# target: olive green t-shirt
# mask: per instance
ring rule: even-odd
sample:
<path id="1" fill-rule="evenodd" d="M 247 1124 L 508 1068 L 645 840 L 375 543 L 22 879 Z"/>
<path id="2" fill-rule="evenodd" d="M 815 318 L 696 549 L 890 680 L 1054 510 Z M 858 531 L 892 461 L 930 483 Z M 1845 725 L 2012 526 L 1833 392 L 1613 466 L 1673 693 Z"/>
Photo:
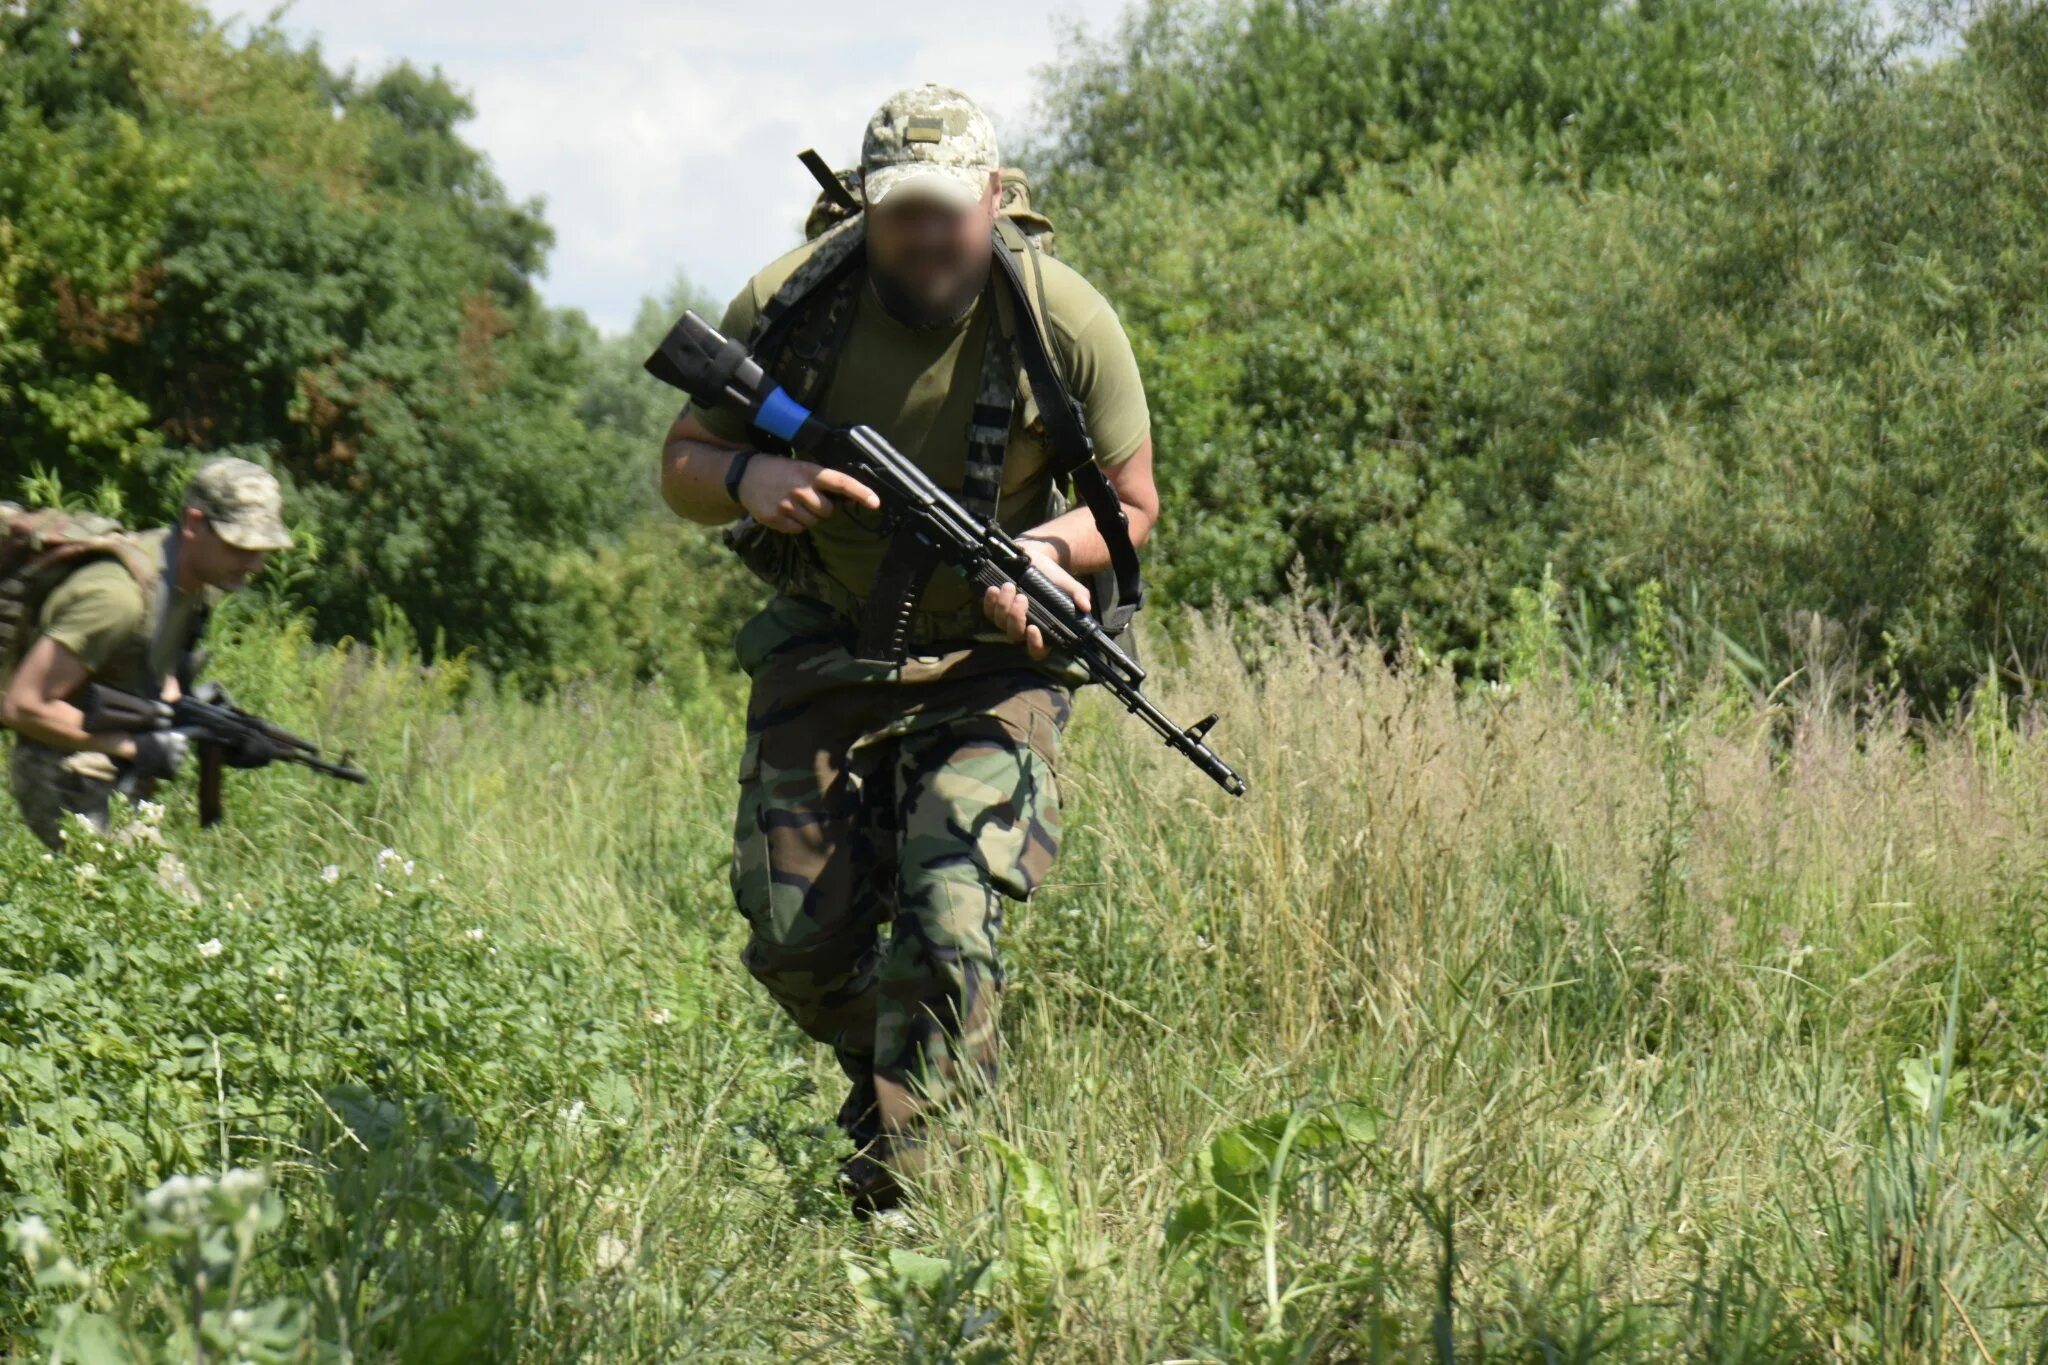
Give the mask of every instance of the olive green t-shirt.
<path id="1" fill-rule="evenodd" d="M 819 416 L 833 425 L 868 424 L 911 458 L 942 487 L 957 493 L 964 482 L 969 428 L 991 316 L 985 297 L 952 329 L 910 328 L 891 319 L 870 286 L 862 290 L 847 340 L 837 360 Z M 1046 329 L 1074 398 L 1083 405 L 1099 464 L 1111 468 L 1133 457 L 1149 436 L 1149 410 L 1132 348 L 1111 306 L 1076 270 L 1042 255 Z M 1049 452 L 1037 428 L 1036 407 L 1028 404 L 1012 419 L 997 520 L 1012 533 L 1025 531 L 1045 502 Z M 867 595 L 889 543 L 868 516 L 840 511 L 809 533 L 823 568 L 857 596 Z M 809 252 L 804 247 L 767 267 L 740 292 L 724 313 L 723 331 L 738 340 L 749 337 L 761 310 Z M 968 587 L 956 572 L 936 573 L 919 606 L 929 613 L 951 613 L 971 603 Z M 739 444 L 752 440 L 742 413 L 725 407 L 698 410 L 697 417 L 716 435 Z"/>
<path id="2" fill-rule="evenodd" d="M 194 617 L 208 605 L 205 595 L 171 593 L 162 610 L 169 614 L 159 631 L 160 604 L 149 600 L 131 572 L 116 559 L 91 560 L 66 576 L 46 597 L 39 612 L 38 635 L 52 639 L 78 657 L 94 679 L 128 691 L 146 691 L 151 677 L 165 677 L 176 670 L 178 652 L 190 634 Z M 148 554 L 162 555 L 161 535 L 143 538 Z"/>

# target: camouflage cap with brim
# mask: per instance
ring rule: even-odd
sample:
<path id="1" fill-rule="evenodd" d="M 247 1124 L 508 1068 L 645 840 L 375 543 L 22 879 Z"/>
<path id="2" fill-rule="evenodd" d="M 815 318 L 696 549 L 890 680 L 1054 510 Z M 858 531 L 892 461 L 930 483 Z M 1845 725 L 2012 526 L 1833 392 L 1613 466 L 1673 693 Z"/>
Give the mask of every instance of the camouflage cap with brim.
<path id="1" fill-rule="evenodd" d="M 980 201 L 987 191 L 990 176 L 1001 168 L 994 126 L 980 107 L 958 89 L 929 84 L 897 92 L 882 104 L 868 124 L 863 144 L 861 168 L 864 197 L 870 208 L 892 199 L 919 198 L 964 208 Z"/>
<path id="2" fill-rule="evenodd" d="M 293 542 L 282 518 L 282 494 L 275 476 L 248 460 L 223 456 L 207 462 L 195 474 L 186 491 L 186 505 L 200 510 L 223 541 L 238 549 L 253 551 L 276 551 L 290 548 Z"/>

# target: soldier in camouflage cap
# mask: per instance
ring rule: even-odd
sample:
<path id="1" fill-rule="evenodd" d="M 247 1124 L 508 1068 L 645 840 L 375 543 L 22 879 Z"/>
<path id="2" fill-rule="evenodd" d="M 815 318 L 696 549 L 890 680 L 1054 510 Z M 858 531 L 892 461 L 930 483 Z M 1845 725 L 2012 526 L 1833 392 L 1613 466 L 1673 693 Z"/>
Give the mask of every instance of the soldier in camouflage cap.
<path id="1" fill-rule="evenodd" d="M 124 768 L 136 767 L 148 783 L 176 774 L 187 754 L 182 735 L 90 731 L 78 703 L 87 684 L 99 681 L 129 693 L 173 699 L 192 682 L 197 646 L 211 608 L 226 594 L 246 586 L 273 553 L 293 544 L 283 521 L 280 487 L 273 475 L 247 460 L 222 456 L 203 465 L 188 485 L 178 523 L 171 528 L 131 535 L 110 528 L 102 538 L 105 551 L 81 556 L 56 581 L 37 584 L 37 600 L 16 603 L 26 616 L 20 646 L 0 660 L 0 724 L 17 736 L 9 766 L 9 787 L 31 829 L 52 848 L 61 846 L 65 820 L 76 815 L 104 828 L 110 796 Z M 228 754 L 228 762 L 252 765 L 268 755 Z"/>
<path id="2" fill-rule="evenodd" d="M 1046 653 L 1012 586 L 978 594 L 950 568 L 920 579 L 874 517 L 876 494 L 842 472 L 755 447 L 743 413 L 694 406 L 678 418 L 664 450 L 663 493 L 678 514 L 709 525 L 740 521 L 736 545 L 777 594 L 740 632 L 736 651 L 752 682 L 735 825 L 731 888 L 751 931 L 743 962 L 805 1033 L 832 1049 L 850 1084 L 839 1122 L 857 1145 L 841 1179 L 858 1212 L 890 1207 L 926 1158 L 933 1109 L 962 1103 L 995 1081 L 1003 967 L 997 950 L 1006 904 L 1028 898 L 1051 869 L 1061 836 L 1055 769 L 1073 681 Z M 965 503 L 1017 535 L 1046 575 L 1086 606 L 1083 579 L 1108 565 L 1108 546 L 1088 511 L 1066 511 L 1051 478 L 1049 440 L 1019 373 L 1014 330 L 1035 314 L 1067 364 L 1066 381 L 1137 543 L 1157 516 L 1148 413 L 1132 349 L 1108 303 L 1077 274 L 1022 238 L 1011 248 L 995 228 L 1005 192 L 993 124 L 961 91 L 928 85 L 893 94 L 868 122 L 858 178 L 864 209 L 761 271 L 728 307 L 722 326 L 829 423 L 871 425 Z M 873 597 L 912 605 L 912 657 L 890 662 L 864 652 L 858 622 Z M 1035 283 L 1029 301 L 1003 291 L 994 251 L 1016 250 Z"/>

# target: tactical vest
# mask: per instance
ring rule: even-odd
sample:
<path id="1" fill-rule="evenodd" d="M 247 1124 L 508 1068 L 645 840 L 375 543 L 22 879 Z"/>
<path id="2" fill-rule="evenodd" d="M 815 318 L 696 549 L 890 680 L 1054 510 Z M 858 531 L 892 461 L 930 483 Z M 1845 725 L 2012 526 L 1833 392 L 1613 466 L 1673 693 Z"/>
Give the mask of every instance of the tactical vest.
<path id="1" fill-rule="evenodd" d="M 4 686 L 39 634 L 40 613 L 49 596 L 67 577 L 89 563 L 110 558 L 123 566 L 141 591 L 155 629 L 161 629 L 164 561 L 161 548 L 150 535 L 128 532 L 110 518 L 55 509 L 31 509 L 0 500 L 0 686 Z M 205 613 L 194 618 L 190 639 L 180 642 L 180 656 L 189 650 L 204 627 Z"/>
<path id="2" fill-rule="evenodd" d="M 1006 193 L 991 244 L 993 266 L 981 303 L 992 310 L 967 439 L 966 470 L 958 498 L 971 513 L 992 522 L 997 517 L 1010 430 L 1017 418 L 1046 444 L 1050 462 L 1044 504 L 1028 511 L 1036 524 L 1059 514 L 1067 506 L 1058 489 L 1066 481 L 1090 509 L 1114 561 L 1094 585 L 1097 613 L 1113 634 L 1124 630 L 1142 602 L 1143 582 L 1120 500 L 1095 459 L 1083 409 L 1073 399 L 1060 360 L 1046 339 L 1039 234 L 1049 239 L 1050 223 L 1032 212 L 1020 184 L 1018 193 Z M 807 536 L 777 535 L 744 518 L 726 537 L 748 567 L 778 590 L 815 599 L 858 622 L 860 656 L 899 662 L 915 642 L 922 650 L 965 641 L 990 629 L 978 606 L 937 616 L 915 609 L 938 562 L 935 553 L 907 533 L 896 534 L 871 591 L 857 595 L 823 569 Z M 817 237 L 812 251 L 759 311 L 747 348 L 799 403 L 820 407 L 851 328 L 865 279 L 865 216 L 850 210 Z"/>

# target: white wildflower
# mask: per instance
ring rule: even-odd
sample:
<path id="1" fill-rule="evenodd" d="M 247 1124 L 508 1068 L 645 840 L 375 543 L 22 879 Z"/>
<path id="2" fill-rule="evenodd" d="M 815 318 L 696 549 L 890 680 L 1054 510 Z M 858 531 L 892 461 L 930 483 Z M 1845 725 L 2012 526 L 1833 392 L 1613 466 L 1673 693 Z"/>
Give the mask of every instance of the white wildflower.
<path id="1" fill-rule="evenodd" d="M 376 866 L 381 871 L 389 865 L 400 861 L 400 856 L 395 849 L 389 847 L 381 848 L 376 857 Z"/>
<path id="2" fill-rule="evenodd" d="M 156 874 L 160 885 L 187 904 L 196 906 L 203 903 L 204 898 L 197 884 L 191 876 L 187 865 L 175 854 L 166 853 L 157 861 Z"/>
<path id="3" fill-rule="evenodd" d="M 623 1239 L 610 1234 L 605 1234 L 599 1237 L 596 1248 L 596 1263 L 599 1270 L 607 1272 L 617 1270 L 629 1261 L 632 1253 L 630 1245 Z"/>
<path id="4" fill-rule="evenodd" d="M 665 1026 L 671 1022 L 671 1012 L 667 1008 L 659 1007 L 647 1010 L 647 1023 L 657 1027 Z"/>
<path id="5" fill-rule="evenodd" d="M 99 877 L 99 870 L 94 863 L 86 862 L 78 865 L 74 870 L 74 876 L 81 886 L 88 885 Z"/>
<path id="6" fill-rule="evenodd" d="M 221 1194 L 239 1202 L 245 1202 L 261 1193 L 267 1181 L 261 1172 L 240 1167 L 228 1169 L 219 1179 L 218 1187 Z"/>
<path id="7" fill-rule="evenodd" d="M 289 998 L 286 992 L 275 992 L 273 998 L 276 1003 L 283 1003 L 287 1002 Z"/>
<path id="8" fill-rule="evenodd" d="M 216 937 L 198 944 L 198 953 L 202 960 L 209 960 L 220 955 L 224 950 L 224 946 L 220 938 Z"/>
<path id="9" fill-rule="evenodd" d="M 330 864 L 323 867 L 318 875 L 320 880 L 327 885 L 335 885 L 341 877 L 341 868 L 337 865 Z"/>
<path id="10" fill-rule="evenodd" d="M 473 926 L 465 932 L 465 937 L 472 942 L 482 942 L 486 937 L 486 929 L 482 926 Z"/>
<path id="11" fill-rule="evenodd" d="M 565 1121 L 570 1124 L 575 1124 L 581 1121 L 586 1111 L 587 1106 L 584 1100 L 579 1098 L 564 1112 Z"/>
<path id="12" fill-rule="evenodd" d="M 44 1253 L 54 1245 L 55 1238 L 45 1221 L 40 1216 L 29 1214 L 10 1224 L 7 1231 L 15 1251 L 33 1268 L 39 1265 Z"/>
<path id="13" fill-rule="evenodd" d="M 245 1334 L 254 1328 L 256 1321 L 254 1313 L 247 1309 L 237 1308 L 229 1312 L 226 1319 L 226 1326 L 229 1331 L 237 1336 Z"/>
<path id="14" fill-rule="evenodd" d="M 213 1181 L 205 1176 L 172 1175 L 143 1197 L 143 1205 L 147 1215 L 159 1221 L 195 1225 L 203 1216 L 205 1202 L 213 1192 Z"/>
<path id="15" fill-rule="evenodd" d="M 146 800 L 139 802 L 136 808 L 138 818 L 142 823 L 153 826 L 158 824 L 162 821 L 166 808 L 161 803 Z"/>

